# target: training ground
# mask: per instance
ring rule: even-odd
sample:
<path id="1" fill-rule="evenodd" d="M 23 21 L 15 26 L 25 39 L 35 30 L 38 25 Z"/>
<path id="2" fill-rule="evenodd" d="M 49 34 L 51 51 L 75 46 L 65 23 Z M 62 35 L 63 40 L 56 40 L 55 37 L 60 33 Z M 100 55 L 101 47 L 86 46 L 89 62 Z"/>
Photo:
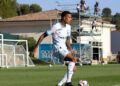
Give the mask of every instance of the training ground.
<path id="1" fill-rule="evenodd" d="M 55 86 L 57 83 L 62 77 L 66 71 L 66 67 L 65 66 L 55 65 L 51 67 L 50 67 L 47 65 L 40 65 L 42 66 L 30 67 L 25 67 L 11 68 L 5 69 L 7 68 L 1 68 L 0 71 L 0 86 Z M 88 66 L 77 66 L 77 70 L 75 74 L 73 76 L 72 81 L 74 85 L 75 86 L 77 86 L 78 81 L 81 80 L 86 80 L 88 81 L 90 86 L 120 86 L 120 64 L 109 64 L 102 66 L 104 65 Z"/>

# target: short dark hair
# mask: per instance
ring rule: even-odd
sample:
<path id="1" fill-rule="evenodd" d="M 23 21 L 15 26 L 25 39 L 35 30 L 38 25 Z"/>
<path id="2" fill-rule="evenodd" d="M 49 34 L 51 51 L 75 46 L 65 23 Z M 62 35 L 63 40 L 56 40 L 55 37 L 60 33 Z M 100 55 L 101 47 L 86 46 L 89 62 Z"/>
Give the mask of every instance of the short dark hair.
<path id="1" fill-rule="evenodd" d="M 64 11 L 63 13 L 62 11 L 61 18 L 62 18 L 68 14 L 72 14 L 72 13 L 68 11 Z"/>

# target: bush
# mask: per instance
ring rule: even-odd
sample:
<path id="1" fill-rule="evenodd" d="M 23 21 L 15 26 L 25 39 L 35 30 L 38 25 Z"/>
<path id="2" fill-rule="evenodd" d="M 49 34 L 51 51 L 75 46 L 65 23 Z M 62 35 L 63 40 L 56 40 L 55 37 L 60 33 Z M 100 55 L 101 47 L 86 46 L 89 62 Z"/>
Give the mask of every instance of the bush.
<path id="1" fill-rule="evenodd" d="M 118 62 L 116 61 L 112 61 L 108 62 L 108 64 L 118 64 Z"/>
<path id="2" fill-rule="evenodd" d="M 34 49 L 36 42 L 36 41 L 33 37 L 21 36 L 20 35 L 20 39 L 23 40 L 27 40 L 28 41 L 28 45 L 29 51 L 32 51 Z M 25 44 L 24 43 L 20 43 L 24 46 L 25 48 Z"/>

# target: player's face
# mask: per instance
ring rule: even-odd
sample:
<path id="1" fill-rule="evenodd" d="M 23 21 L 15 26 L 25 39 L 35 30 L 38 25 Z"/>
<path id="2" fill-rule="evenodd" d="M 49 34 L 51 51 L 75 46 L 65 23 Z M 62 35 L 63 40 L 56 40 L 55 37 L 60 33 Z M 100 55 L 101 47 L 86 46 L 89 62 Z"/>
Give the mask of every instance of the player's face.
<path id="1" fill-rule="evenodd" d="M 64 20 L 66 24 L 70 24 L 72 19 L 72 15 L 71 14 L 67 14 L 64 18 Z"/>

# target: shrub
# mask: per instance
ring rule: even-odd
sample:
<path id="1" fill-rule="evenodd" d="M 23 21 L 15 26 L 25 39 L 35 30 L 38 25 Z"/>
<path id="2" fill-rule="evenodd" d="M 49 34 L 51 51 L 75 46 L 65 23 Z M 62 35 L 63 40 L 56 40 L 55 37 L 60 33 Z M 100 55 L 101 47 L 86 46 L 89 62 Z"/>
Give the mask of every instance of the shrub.
<path id="1" fill-rule="evenodd" d="M 20 35 L 20 39 L 23 40 L 27 40 L 28 41 L 28 45 L 29 51 L 32 51 L 34 49 L 36 42 L 36 41 L 33 37 L 21 36 Z M 24 43 L 20 43 L 24 46 L 25 48 L 25 44 Z"/>

